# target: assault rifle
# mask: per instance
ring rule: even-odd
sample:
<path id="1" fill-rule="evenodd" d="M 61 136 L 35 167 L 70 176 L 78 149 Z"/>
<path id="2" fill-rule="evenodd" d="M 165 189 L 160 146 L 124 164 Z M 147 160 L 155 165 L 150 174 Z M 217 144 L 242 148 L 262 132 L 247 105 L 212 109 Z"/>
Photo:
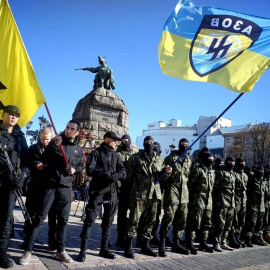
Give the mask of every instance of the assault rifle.
<path id="1" fill-rule="evenodd" d="M 32 223 L 32 222 L 31 218 L 23 201 L 22 196 L 23 196 L 21 188 L 17 189 L 14 190 L 18 202 L 21 210 L 23 214 L 25 220 L 28 220 L 31 225 Z M 7 150 L 6 152 L 1 142 L 0 144 L 0 148 L 3 152 L 5 156 L 7 163 L 8 168 L 11 174 L 16 178 L 17 174 L 15 170 L 14 169 L 9 156 L 8 155 Z"/>

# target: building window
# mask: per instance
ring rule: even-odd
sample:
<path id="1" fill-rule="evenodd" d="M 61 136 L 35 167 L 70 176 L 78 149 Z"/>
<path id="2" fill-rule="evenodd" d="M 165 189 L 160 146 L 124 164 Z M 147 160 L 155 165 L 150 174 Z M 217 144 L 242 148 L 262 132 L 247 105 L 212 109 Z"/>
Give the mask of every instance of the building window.
<path id="1" fill-rule="evenodd" d="M 173 141 L 175 141 L 175 138 L 173 138 Z"/>
<path id="2" fill-rule="evenodd" d="M 230 143 L 231 139 L 232 138 L 227 138 L 227 143 Z"/>

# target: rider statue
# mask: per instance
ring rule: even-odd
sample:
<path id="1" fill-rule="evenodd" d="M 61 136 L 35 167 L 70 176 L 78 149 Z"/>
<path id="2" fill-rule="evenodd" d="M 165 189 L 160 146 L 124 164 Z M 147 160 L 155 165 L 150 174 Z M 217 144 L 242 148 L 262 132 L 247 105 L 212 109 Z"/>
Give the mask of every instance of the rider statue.
<path id="1" fill-rule="evenodd" d="M 89 71 L 93 73 L 96 73 L 94 80 L 94 84 L 93 89 L 94 90 L 100 87 L 108 90 L 112 89 L 113 90 L 115 89 L 114 82 L 114 78 L 112 74 L 113 72 L 113 70 L 107 66 L 106 61 L 106 59 L 100 56 L 98 56 L 98 59 L 100 66 L 95 68 L 88 68 L 74 69 L 77 70 L 84 70 Z"/>

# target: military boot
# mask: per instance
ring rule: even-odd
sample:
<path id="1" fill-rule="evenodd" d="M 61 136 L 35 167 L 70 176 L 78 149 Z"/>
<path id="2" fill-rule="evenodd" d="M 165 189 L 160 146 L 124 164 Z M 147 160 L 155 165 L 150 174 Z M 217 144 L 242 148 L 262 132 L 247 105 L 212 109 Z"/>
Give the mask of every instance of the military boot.
<path id="1" fill-rule="evenodd" d="M 159 251 L 159 256 L 161 257 L 165 257 L 167 256 L 165 244 L 166 238 L 162 237 L 160 238 Z"/>
<path id="2" fill-rule="evenodd" d="M 147 255 L 157 257 L 158 255 L 158 253 L 153 250 L 150 246 L 149 244 L 149 240 L 145 238 L 143 238 L 142 243 L 141 252 L 145 255 Z"/>
<path id="3" fill-rule="evenodd" d="M 83 239 L 82 238 L 81 243 L 80 251 L 77 257 L 77 261 L 82 262 L 84 262 L 86 258 L 87 242 L 87 240 Z"/>
<path id="4" fill-rule="evenodd" d="M 246 246 L 249 247 L 253 247 L 253 245 L 251 241 L 251 237 L 250 236 L 246 236 L 245 241 Z"/>
<path id="5" fill-rule="evenodd" d="M 214 248 L 212 248 L 207 244 L 205 240 L 201 241 L 199 245 L 199 249 L 200 251 L 204 251 L 209 253 L 213 253 L 214 252 L 213 249 Z"/>
<path id="6" fill-rule="evenodd" d="M 195 249 L 194 245 L 193 247 L 193 243 L 192 239 L 187 239 L 186 242 L 186 249 L 190 251 L 191 254 L 196 255 L 197 255 L 197 249 Z"/>
<path id="7" fill-rule="evenodd" d="M 104 239 L 102 239 L 101 242 L 101 246 L 100 250 L 99 255 L 105 258 L 111 259 L 115 259 L 116 257 L 116 255 L 109 250 L 108 245 L 109 240 L 106 238 Z"/>
<path id="8" fill-rule="evenodd" d="M 259 239 L 264 245 L 265 246 L 269 245 L 268 244 L 264 239 L 262 234 L 260 234 Z"/>
<path id="9" fill-rule="evenodd" d="M 256 245 L 263 246 L 265 245 L 260 241 L 259 236 L 255 236 L 255 234 L 252 239 L 252 243 Z"/>
<path id="10" fill-rule="evenodd" d="M 232 233 L 231 231 L 230 236 L 229 246 L 233 248 L 237 248 L 237 249 L 241 247 L 239 243 L 236 241 L 235 236 L 233 232 Z"/>
<path id="11" fill-rule="evenodd" d="M 0 253 L 0 266 L 1 268 L 5 268 L 6 269 L 11 268 L 15 265 L 13 260 L 11 260 L 6 252 L 2 252 L 4 253 Z"/>
<path id="12" fill-rule="evenodd" d="M 132 245 L 133 238 L 129 238 L 131 237 L 127 238 L 126 244 L 125 253 L 124 253 L 126 257 L 134 259 L 135 257 L 134 251 Z"/>
<path id="13" fill-rule="evenodd" d="M 245 247 L 245 243 L 242 243 L 240 239 L 240 234 L 239 233 L 235 233 L 235 238 L 236 242 L 240 245 L 240 247 L 244 248 Z"/>
<path id="14" fill-rule="evenodd" d="M 175 237 L 174 236 L 173 241 L 172 247 L 171 251 L 177 253 L 181 254 L 188 255 L 190 254 L 189 250 L 186 249 L 179 244 L 179 238 Z"/>

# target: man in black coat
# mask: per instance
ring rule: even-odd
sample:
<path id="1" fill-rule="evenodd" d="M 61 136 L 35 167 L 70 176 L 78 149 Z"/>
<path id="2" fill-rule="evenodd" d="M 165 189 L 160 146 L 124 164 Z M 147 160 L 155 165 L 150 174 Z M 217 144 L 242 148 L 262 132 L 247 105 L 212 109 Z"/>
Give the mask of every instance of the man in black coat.
<path id="1" fill-rule="evenodd" d="M 88 156 L 86 167 L 87 175 L 93 177 L 90 183 L 89 194 L 90 194 L 89 201 L 86 207 L 86 216 L 81 234 L 80 233 L 81 243 L 80 251 L 77 260 L 82 262 L 85 261 L 86 256 L 87 244 L 90 237 L 91 228 L 96 219 L 102 204 L 104 205 L 104 212 L 102 220 L 102 232 L 101 247 L 99 255 L 103 257 L 113 259 L 115 258 L 115 254 L 111 253 L 108 248 L 108 244 L 110 235 L 110 227 L 113 221 L 117 208 L 118 201 L 117 194 L 117 190 L 119 181 L 124 180 L 126 176 L 126 171 L 120 156 L 115 151 L 118 142 L 122 138 L 118 138 L 114 132 L 111 131 L 104 134 L 104 142 Z"/>
<path id="2" fill-rule="evenodd" d="M 31 253 L 37 237 L 41 225 L 44 221 L 54 201 L 56 202 L 57 212 L 57 252 L 55 257 L 60 260 L 67 263 L 73 261 L 72 259 L 65 251 L 66 230 L 71 206 L 72 182 L 74 173 L 80 173 L 83 168 L 83 153 L 81 148 L 78 144 L 76 138 L 79 132 L 79 123 L 75 120 L 70 120 L 67 124 L 64 132 L 53 139 L 46 148 L 43 157 L 43 164 L 47 165 L 46 173 L 47 175 L 47 186 L 42 195 L 42 201 L 41 205 L 37 211 L 30 232 L 26 237 L 24 253 L 20 260 L 20 264 L 27 265 L 31 259 Z M 65 153 L 68 163 L 68 167 L 65 162 L 59 145 L 61 144 Z"/>
<path id="3" fill-rule="evenodd" d="M 11 268 L 15 263 L 7 256 L 8 242 L 9 240 L 13 222 L 13 210 L 15 203 L 15 194 L 14 190 L 22 187 L 28 172 L 27 164 L 28 162 L 28 149 L 25 137 L 17 123 L 20 116 L 20 110 L 16 106 L 10 105 L 4 107 L 2 116 L 3 120 L 0 121 L 0 142 L 1 146 L 0 153 L 0 268 Z M 16 177 L 12 174 L 10 172 L 7 165 L 7 160 L 4 151 L 7 153 L 11 161 L 13 167 L 17 173 Z"/>

